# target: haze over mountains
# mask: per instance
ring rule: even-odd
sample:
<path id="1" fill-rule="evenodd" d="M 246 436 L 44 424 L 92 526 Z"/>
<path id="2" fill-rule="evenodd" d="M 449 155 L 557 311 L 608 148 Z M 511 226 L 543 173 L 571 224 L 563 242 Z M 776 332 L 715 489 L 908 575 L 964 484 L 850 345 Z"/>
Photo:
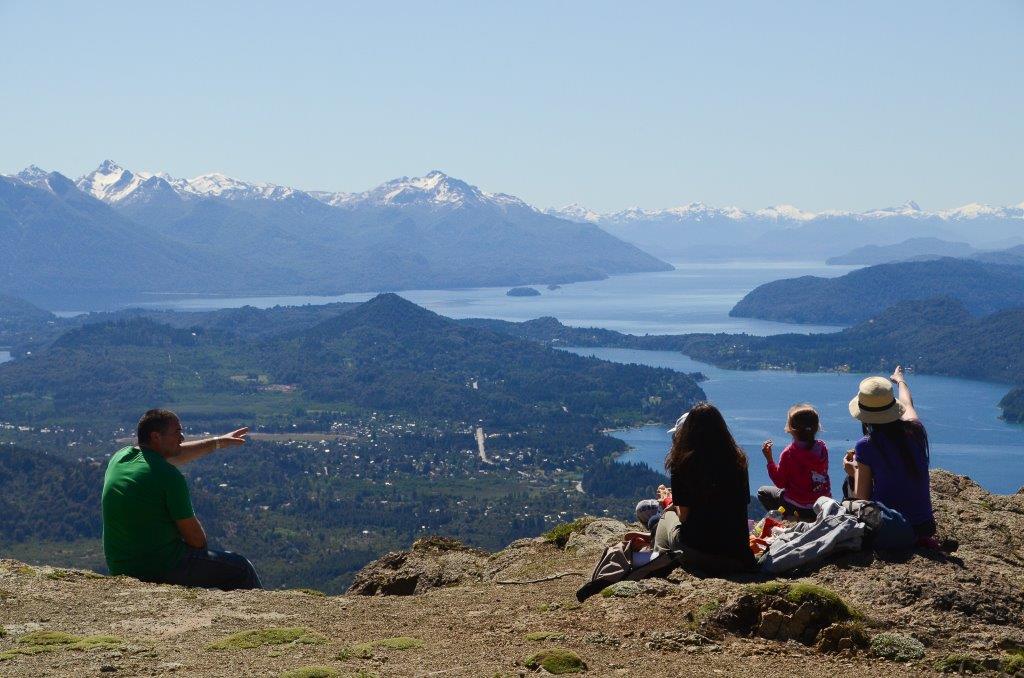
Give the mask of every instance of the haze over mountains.
<path id="1" fill-rule="evenodd" d="M 0 290 L 29 293 L 60 290 L 327 294 L 395 289 L 564 282 L 599 279 L 615 274 L 671 269 L 669 265 L 589 224 L 571 222 L 547 215 L 506 194 L 491 194 L 437 171 L 420 178 L 399 178 L 361 194 L 307 192 L 288 187 L 244 182 L 216 173 L 185 180 L 158 173 L 135 173 L 106 160 L 98 169 L 74 182 L 60 174 L 31 167 L 14 176 L 0 177 L 0 257 L 6 262 Z"/>
<path id="2" fill-rule="evenodd" d="M 998 249 L 1024 243 L 1024 203 L 1007 207 L 996 207 L 976 203 L 934 212 L 922 210 L 916 203 L 910 201 L 901 206 L 860 212 L 832 210 L 812 213 L 787 204 L 752 211 L 733 207 L 717 208 L 698 202 L 668 209 L 650 210 L 635 208 L 602 215 L 579 205 L 547 210 L 548 214 L 597 225 L 616 236 L 659 256 L 692 260 L 766 259 L 785 260 L 817 260 L 843 255 L 853 249 L 868 245 L 892 245 L 911 238 L 939 238 L 949 241 L 965 241 L 977 248 Z"/>

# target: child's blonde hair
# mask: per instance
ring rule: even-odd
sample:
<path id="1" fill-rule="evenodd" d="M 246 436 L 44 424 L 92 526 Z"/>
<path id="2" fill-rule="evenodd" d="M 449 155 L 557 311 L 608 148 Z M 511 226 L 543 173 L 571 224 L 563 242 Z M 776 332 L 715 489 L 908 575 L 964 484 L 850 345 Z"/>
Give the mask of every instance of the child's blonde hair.
<path id="1" fill-rule="evenodd" d="M 812 443 L 820 429 L 820 421 L 818 411 L 809 403 L 802 403 L 791 406 L 787 415 L 787 421 L 785 430 L 802 443 Z"/>

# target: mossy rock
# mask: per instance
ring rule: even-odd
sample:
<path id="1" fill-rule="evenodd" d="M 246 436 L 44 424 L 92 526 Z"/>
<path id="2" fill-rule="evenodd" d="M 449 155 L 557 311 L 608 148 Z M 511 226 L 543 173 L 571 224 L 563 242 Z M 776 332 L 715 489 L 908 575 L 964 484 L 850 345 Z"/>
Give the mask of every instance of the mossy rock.
<path id="1" fill-rule="evenodd" d="M 69 645 L 81 641 L 83 638 L 59 631 L 40 630 L 28 633 L 18 638 L 17 642 L 20 644 L 42 646 Z"/>
<path id="2" fill-rule="evenodd" d="M 1016 651 L 1004 656 L 1000 662 L 1000 670 L 1005 673 L 1012 676 L 1024 676 L 1024 650 L 1020 651 Z"/>
<path id="3" fill-rule="evenodd" d="M 906 662 L 918 659 L 924 656 L 924 647 L 921 642 L 913 638 L 897 633 L 884 632 L 873 637 L 870 644 L 870 653 L 874 656 L 899 662 Z"/>
<path id="4" fill-rule="evenodd" d="M 96 635 L 84 637 L 67 647 L 77 651 L 89 651 L 98 650 L 115 649 L 123 645 L 125 641 L 119 637 L 107 635 Z"/>
<path id="5" fill-rule="evenodd" d="M 244 649 L 249 649 L 269 645 L 296 644 L 318 644 L 327 641 L 324 637 L 305 628 L 299 627 L 279 627 L 244 631 L 233 634 L 213 643 L 207 645 L 205 649 L 212 651 Z"/>
<path id="6" fill-rule="evenodd" d="M 556 675 L 586 672 L 587 666 L 580 656 L 571 650 L 560 647 L 555 647 L 540 651 L 524 659 L 523 664 L 531 670 L 543 669 L 549 673 Z"/>
<path id="7" fill-rule="evenodd" d="M 762 584 L 748 585 L 745 590 L 756 597 L 769 596 L 781 597 L 796 605 L 809 602 L 829 612 L 832 621 L 842 621 L 861 618 L 861 614 L 851 606 L 836 593 L 830 589 L 810 582 L 802 581 L 792 583 L 773 581 Z"/>
<path id="8" fill-rule="evenodd" d="M 564 634 L 552 631 L 538 631 L 534 632 L 526 633 L 525 639 L 532 642 L 547 641 L 564 640 Z"/>
<path id="9" fill-rule="evenodd" d="M 286 671 L 280 674 L 280 678 L 338 678 L 342 675 L 340 671 L 328 666 L 306 666 Z"/>
<path id="10" fill-rule="evenodd" d="M 564 549 L 571 535 L 582 531 L 597 519 L 591 516 L 584 516 L 573 521 L 559 524 L 543 535 L 545 540 L 554 543 L 559 549 Z"/>
<path id="11" fill-rule="evenodd" d="M 615 597 L 633 598 L 639 596 L 641 592 L 641 586 L 635 581 L 631 581 L 627 580 L 614 583 L 605 588 L 601 592 L 601 596 L 606 598 Z"/>
<path id="12" fill-rule="evenodd" d="M 937 671 L 944 673 L 975 674 L 983 672 L 985 668 L 981 660 L 973 656 L 961 653 L 954 653 L 936 661 L 934 666 Z"/>

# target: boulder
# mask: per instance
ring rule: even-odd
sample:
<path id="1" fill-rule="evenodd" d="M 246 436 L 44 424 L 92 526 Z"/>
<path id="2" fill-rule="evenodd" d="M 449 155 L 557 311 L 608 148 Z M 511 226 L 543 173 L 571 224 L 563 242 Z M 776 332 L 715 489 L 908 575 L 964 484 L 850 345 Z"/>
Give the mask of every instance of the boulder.
<path id="1" fill-rule="evenodd" d="M 431 589 L 483 581 L 487 569 L 489 554 L 481 550 L 469 547 L 454 539 L 439 537 L 428 537 L 417 540 L 409 551 L 391 552 L 365 566 L 356 576 L 347 593 L 361 595 L 416 595 Z"/>

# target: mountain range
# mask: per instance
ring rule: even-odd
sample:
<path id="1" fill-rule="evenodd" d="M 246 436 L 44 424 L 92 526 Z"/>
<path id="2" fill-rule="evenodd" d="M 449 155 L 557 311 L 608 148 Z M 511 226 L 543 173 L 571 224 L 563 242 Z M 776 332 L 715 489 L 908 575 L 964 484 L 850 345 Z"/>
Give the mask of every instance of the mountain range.
<path id="1" fill-rule="evenodd" d="M 186 181 L 161 173 L 133 172 L 109 160 L 75 182 L 58 173 L 31 167 L 15 175 L 0 177 L 0 258 L 7 264 L 0 279 L 0 289 L 28 296 L 42 292 L 76 291 L 329 294 L 396 289 L 565 282 L 599 279 L 615 274 L 671 269 L 667 264 L 591 225 L 568 221 L 542 213 L 513 196 L 488 193 L 436 170 L 419 178 L 403 177 L 358 194 L 311 192 L 270 184 L 248 183 L 219 174 L 206 174 Z"/>
<path id="2" fill-rule="evenodd" d="M 893 245 L 910 238 L 941 238 L 945 240 L 963 240 L 978 248 L 997 249 L 1024 243 L 1024 203 L 1006 207 L 997 207 L 975 203 L 939 211 L 925 211 L 912 200 L 900 206 L 859 212 L 834 210 L 811 212 L 789 205 L 779 205 L 757 210 L 746 210 L 736 207 L 714 207 L 697 202 L 678 207 L 654 210 L 635 208 L 602 214 L 576 204 L 546 212 L 567 219 L 596 224 L 612 234 L 660 256 L 690 260 L 766 259 L 785 260 L 817 260 L 843 255 L 853 249 L 868 245 Z"/>

